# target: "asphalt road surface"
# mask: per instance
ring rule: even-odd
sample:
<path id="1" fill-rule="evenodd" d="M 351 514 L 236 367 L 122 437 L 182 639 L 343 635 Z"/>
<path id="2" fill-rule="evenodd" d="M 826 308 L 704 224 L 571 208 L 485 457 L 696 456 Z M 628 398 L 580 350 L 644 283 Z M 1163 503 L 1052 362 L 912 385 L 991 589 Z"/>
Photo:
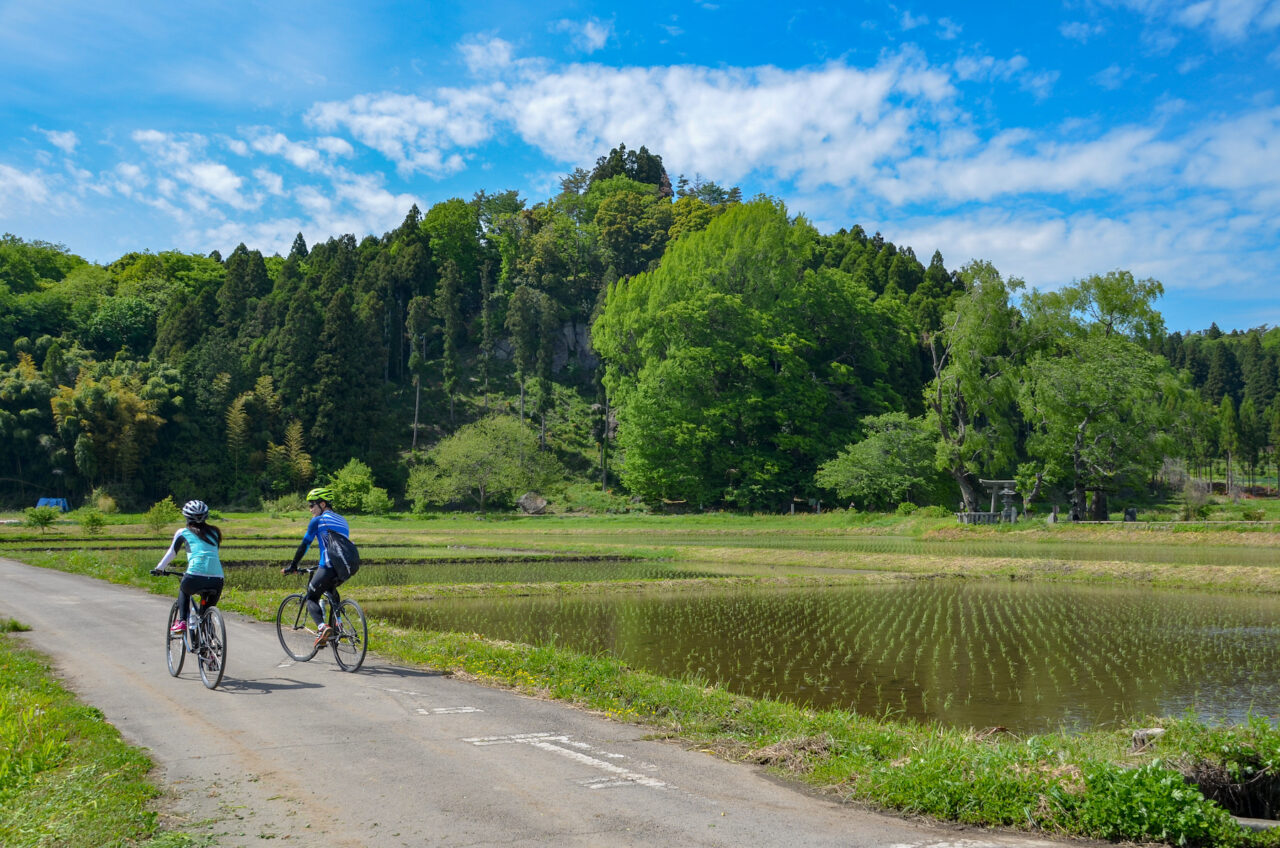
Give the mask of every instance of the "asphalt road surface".
<path id="1" fill-rule="evenodd" d="M 150 750 L 168 795 L 163 805 L 166 821 L 215 836 L 217 846 L 277 845 L 384 846 L 866 846 L 974 848 L 1065 844 L 1016 834 L 924 824 L 859 810 L 771 778 L 761 770 L 646 737 L 647 730 L 555 703 L 470 683 L 426 670 L 395 666 L 372 654 L 355 675 L 340 671 L 327 650 L 308 663 L 294 663 L 282 653 L 272 625 L 227 613 L 228 663 L 222 686 L 211 692 L 202 685 L 190 656 L 179 678 L 167 674 L 163 632 L 172 598 L 0 558 L 0 612 L 34 628 L 20 638 L 52 658 L 59 676 L 87 702 L 100 708 L 129 741 Z"/>

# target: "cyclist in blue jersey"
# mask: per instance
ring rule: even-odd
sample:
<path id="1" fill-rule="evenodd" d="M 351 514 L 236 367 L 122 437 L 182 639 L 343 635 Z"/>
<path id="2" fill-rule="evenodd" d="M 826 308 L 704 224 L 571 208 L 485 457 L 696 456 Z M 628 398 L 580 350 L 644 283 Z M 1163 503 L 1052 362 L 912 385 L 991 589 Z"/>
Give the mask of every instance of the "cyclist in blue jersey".
<path id="1" fill-rule="evenodd" d="M 172 626 L 172 631 L 176 633 L 186 631 L 192 595 L 200 594 L 208 601 L 208 607 L 216 604 L 224 585 L 224 574 L 219 553 L 222 536 L 220 529 L 206 522 L 210 508 L 202 501 L 193 499 L 183 506 L 182 513 L 187 520 L 186 526 L 176 531 L 170 546 L 156 567 L 150 573 L 160 575 L 184 546 L 188 550 L 186 571 L 179 584 L 179 600 L 181 612 Z"/>
<path id="2" fill-rule="evenodd" d="M 317 487 L 308 492 L 307 499 L 312 518 L 290 565 L 282 570 L 283 574 L 296 573 L 299 563 L 313 541 L 319 539 L 319 564 L 309 583 L 306 598 L 308 611 L 317 626 L 318 635 L 316 641 L 317 648 L 328 643 L 331 628 L 324 618 L 319 602 L 322 595 L 329 594 L 332 609 L 336 609 L 341 602 L 337 589 L 342 581 L 335 570 L 329 566 L 324 534 L 331 530 L 349 537 L 349 527 L 346 519 L 332 510 L 334 495 L 329 487 Z"/>

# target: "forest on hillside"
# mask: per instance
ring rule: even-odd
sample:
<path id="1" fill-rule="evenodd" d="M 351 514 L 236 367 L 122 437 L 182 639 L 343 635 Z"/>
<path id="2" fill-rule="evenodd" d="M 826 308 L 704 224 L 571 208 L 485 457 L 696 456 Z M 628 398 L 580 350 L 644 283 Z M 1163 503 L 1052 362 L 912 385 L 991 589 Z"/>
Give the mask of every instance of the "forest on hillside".
<path id="1" fill-rule="evenodd" d="M 377 238 L 339 235 L 309 246 L 300 234 L 283 258 L 240 244 L 226 254 L 130 253 L 106 265 L 91 264 L 58 245 L 7 234 L 0 241 L 0 503 L 29 507 L 38 496 L 66 496 L 77 506 L 96 492 L 130 507 L 197 496 L 223 507 L 252 507 L 344 474 L 362 477 L 375 495 L 349 509 L 493 507 L 535 488 L 569 503 L 594 489 L 594 505 L 780 511 L 821 501 L 882 509 L 905 503 L 981 508 L 980 478 L 1014 478 L 1025 501 L 1086 504 L 1105 517 L 1108 498 L 1173 480 L 1169 471 L 1246 487 L 1265 474 L 1280 442 L 1280 332 L 1264 327 L 1242 332 L 1166 333 L 1158 311 L 1161 285 L 1117 270 L 1084 277 L 1058 292 L 1039 292 L 977 260 L 953 270 L 855 226 L 826 235 L 776 201 L 702 179 L 671 181 L 658 155 L 621 146 L 564 178 L 556 196 L 533 204 L 511 191 L 410 208 L 401 226 Z"/>

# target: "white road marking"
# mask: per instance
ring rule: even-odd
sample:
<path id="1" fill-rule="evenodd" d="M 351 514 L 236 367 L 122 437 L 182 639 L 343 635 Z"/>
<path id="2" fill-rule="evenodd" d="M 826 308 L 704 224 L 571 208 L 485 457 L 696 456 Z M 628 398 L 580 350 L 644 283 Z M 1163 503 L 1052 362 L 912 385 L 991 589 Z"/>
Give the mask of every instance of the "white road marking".
<path id="1" fill-rule="evenodd" d="M 451 707 L 437 707 L 433 708 L 421 707 L 414 708 L 414 712 L 420 715 L 438 715 L 472 713 L 484 712 L 481 708 L 470 706 L 455 706 Z M 397 695 L 407 696 L 413 698 L 426 698 L 425 694 L 414 691 L 390 687 L 383 687 L 384 691 Z"/>
<path id="2" fill-rule="evenodd" d="M 592 778 L 578 781 L 580 785 L 593 789 L 638 785 L 660 788 L 669 788 L 665 782 L 630 770 L 574 749 L 592 750 L 592 746 L 583 742 L 572 740 L 567 736 L 548 733 L 530 733 L 501 736 L 463 738 L 465 742 L 481 747 L 506 744 L 524 744 L 565 757 L 579 763 L 606 772 L 608 777 Z M 601 756 L 625 759 L 625 755 L 599 752 Z"/>

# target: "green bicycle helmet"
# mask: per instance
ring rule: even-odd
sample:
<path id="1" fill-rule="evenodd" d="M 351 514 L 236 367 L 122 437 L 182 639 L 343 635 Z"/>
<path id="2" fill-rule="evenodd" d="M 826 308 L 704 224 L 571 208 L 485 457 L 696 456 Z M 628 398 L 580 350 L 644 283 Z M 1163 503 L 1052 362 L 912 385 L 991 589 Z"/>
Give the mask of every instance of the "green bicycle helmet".
<path id="1" fill-rule="evenodd" d="M 316 501 L 324 501 L 331 504 L 334 502 L 335 497 L 332 489 L 326 486 L 322 486 L 311 489 L 307 494 L 305 499 L 309 502 Z"/>

